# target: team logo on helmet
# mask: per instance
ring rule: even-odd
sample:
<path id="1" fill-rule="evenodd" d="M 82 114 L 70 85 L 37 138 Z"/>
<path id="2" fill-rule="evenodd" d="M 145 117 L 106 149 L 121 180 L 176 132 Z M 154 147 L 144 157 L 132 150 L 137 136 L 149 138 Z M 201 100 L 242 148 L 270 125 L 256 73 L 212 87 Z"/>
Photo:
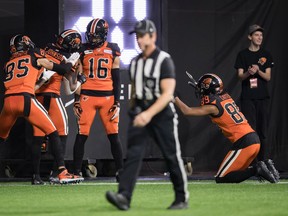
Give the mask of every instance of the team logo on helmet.
<path id="1" fill-rule="evenodd" d="M 198 87 L 202 95 L 216 94 L 220 94 L 223 90 L 223 83 L 221 79 L 215 74 L 209 73 L 205 74 L 198 80 Z"/>
<path id="2" fill-rule="evenodd" d="M 201 84 L 201 88 L 209 89 L 210 85 L 212 81 L 212 78 L 207 78 L 203 80 Z"/>
<path id="3" fill-rule="evenodd" d="M 27 45 L 29 45 L 31 40 L 30 39 L 29 37 L 24 35 L 22 38 L 22 41 Z"/>
<path id="4" fill-rule="evenodd" d="M 68 29 L 66 30 L 65 30 L 61 33 L 60 34 L 57 39 L 57 44 L 62 48 L 68 52 L 74 52 L 79 50 L 81 46 L 82 41 L 81 36 L 79 32 L 73 29 Z"/>
<path id="5" fill-rule="evenodd" d="M 12 54 L 16 52 L 26 51 L 31 48 L 34 48 L 35 46 L 35 45 L 28 36 L 20 34 L 17 35 L 11 38 L 10 43 L 10 53 Z"/>

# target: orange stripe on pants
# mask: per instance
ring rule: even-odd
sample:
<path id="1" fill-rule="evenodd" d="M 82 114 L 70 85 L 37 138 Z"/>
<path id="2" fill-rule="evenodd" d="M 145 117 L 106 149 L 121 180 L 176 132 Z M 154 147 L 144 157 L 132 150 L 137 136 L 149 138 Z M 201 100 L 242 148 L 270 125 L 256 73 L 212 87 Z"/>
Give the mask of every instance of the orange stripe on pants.
<path id="1" fill-rule="evenodd" d="M 260 149 L 260 145 L 261 144 L 257 143 L 249 146 L 245 148 L 237 150 L 233 150 L 229 151 L 222 162 L 218 171 L 217 174 L 218 177 L 223 177 L 229 173 L 233 171 L 244 170 L 247 168 L 256 157 Z"/>
<path id="2" fill-rule="evenodd" d="M 68 134 L 68 116 L 66 112 L 65 108 L 60 98 L 55 98 L 51 97 L 50 102 L 50 107 L 48 113 L 58 132 L 60 136 L 64 136 Z M 38 128 L 34 126 L 33 128 L 34 132 L 34 136 L 45 136 L 45 134 Z M 37 100 L 43 105 L 44 101 L 44 96 L 37 96 Z"/>

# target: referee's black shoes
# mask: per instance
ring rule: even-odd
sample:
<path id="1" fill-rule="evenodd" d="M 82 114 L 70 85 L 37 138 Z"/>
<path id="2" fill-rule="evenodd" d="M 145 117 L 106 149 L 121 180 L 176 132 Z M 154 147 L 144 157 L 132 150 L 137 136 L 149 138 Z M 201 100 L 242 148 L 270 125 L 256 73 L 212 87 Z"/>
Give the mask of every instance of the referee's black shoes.
<path id="1" fill-rule="evenodd" d="M 181 209 L 187 209 L 188 207 L 188 203 L 186 202 L 177 202 L 175 201 L 167 208 L 172 210 L 176 209 L 174 210 Z"/>
<path id="2" fill-rule="evenodd" d="M 130 204 L 127 198 L 123 195 L 119 193 L 116 193 L 111 191 L 107 191 L 106 194 L 106 198 L 112 205 L 116 206 L 119 210 L 123 210 L 125 211 L 129 209 L 130 208 Z"/>

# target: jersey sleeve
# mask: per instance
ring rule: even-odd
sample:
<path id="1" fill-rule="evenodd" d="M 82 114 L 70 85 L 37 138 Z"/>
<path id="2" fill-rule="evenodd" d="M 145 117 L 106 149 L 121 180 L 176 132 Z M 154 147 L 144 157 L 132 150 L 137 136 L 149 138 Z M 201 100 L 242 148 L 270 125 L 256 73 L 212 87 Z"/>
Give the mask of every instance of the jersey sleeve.
<path id="1" fill-rule="evenodd" d="M 108 47 L 109 45 L 110 49 L 111 47 L 112 53 L 114 57 L 121 56 L 120 48 L 119 47 L 117 43 L 109 43 Z"/>
<path id="2" fill-rule="evenodd" d="M 212 105 L 216 106 L 219 112 L 217 115 L 209 115 L 213 117 L 218 117 L 222 115 L 224 110 L 223 109 L 223 108 L 221 104 L 221 98 L 220 100 L 219 96 L 215 95 L 210 95 L 208 96 L 209 95 L 202 97 L 202 101 L 201 104 L 204 105 Z"/>
<path id="3" fill-rule="evenodd" d="M 41 66 L 38 66 L 37 63 L 37 59 L 41 58 L 45 58 L 46 54 L 45 56 L 45 51 L 42 49 L 36 48 L 32 50 L 29 50 L 29 54 L 31 57 L 31 63 L 33 67 L 39 69 L 37 70 L 41 69 Z"/>
<path id="4" fill-rule="evenodd" d="M 161 67 L 161 74 L 160 79 L 171 78 L 176 78 L 175 67 L 174 63 L 171 57 L 166 57 L 163 61 Z"/>
<path id="5" fill-rule="evenodd" d="M 36 57 L 37 58 L 46 58 L 46 54 L 44 49 L 39 48 L 35 48 L 32 50 L 34 54 Z"/>

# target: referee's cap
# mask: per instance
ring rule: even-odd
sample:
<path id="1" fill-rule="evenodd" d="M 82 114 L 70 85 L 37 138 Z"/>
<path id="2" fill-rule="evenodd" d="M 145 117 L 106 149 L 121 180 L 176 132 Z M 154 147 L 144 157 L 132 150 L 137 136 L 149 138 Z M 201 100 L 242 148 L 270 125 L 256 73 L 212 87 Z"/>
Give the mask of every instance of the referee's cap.
<path id="1" fill-rule="evenodd" d="M 145 20 L 139 21 L 137 22 L 135 26 L 133 31 L 129 32 L 129 34 L 138 33 L 143 34 L 148 33 L 152 33 L 156 32 L 156 28 L 154 22 L 148 19 L 143 19 Z"/>

